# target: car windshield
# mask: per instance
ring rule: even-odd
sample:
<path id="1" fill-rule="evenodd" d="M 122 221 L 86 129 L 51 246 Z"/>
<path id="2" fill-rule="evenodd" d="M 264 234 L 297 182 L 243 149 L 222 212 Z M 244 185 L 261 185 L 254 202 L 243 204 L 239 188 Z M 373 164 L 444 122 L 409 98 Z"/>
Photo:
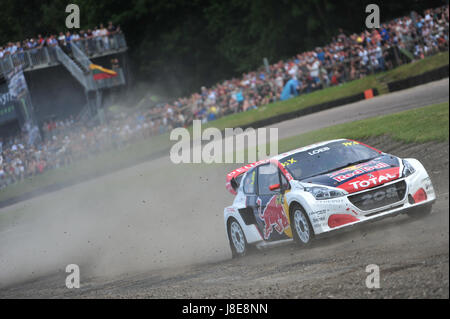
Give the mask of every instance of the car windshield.
<path id="1" fill-rule="evenodd" d="M 281 164 L 285 167 L 296 180 L 303 180 L 315 176 L 328 173 L 343 168 L 371 160 L 380 156 L 378 152 L 373 149 L 354 141 L 346 140 L 343 140 L 334 142 L 305 151 L 297 153 L 287 156 L 280 160 Z"/>

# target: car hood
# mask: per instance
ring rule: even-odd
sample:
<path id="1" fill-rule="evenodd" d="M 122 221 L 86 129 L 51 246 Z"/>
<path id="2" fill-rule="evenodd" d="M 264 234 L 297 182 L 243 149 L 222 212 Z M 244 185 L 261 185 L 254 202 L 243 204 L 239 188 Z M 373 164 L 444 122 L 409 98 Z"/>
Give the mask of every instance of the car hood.
<path id="1" fill-rule="evenodd" d="M 381 156 L 369 161 L 324 174 L 301 180 L 302 183 L 309 183 L 322 185 L 339 188 L 351 193 L 378 186 L 399 178 L 401 174 L 400 170 L 401 160 L 394 156 L 385 154 Z"/>

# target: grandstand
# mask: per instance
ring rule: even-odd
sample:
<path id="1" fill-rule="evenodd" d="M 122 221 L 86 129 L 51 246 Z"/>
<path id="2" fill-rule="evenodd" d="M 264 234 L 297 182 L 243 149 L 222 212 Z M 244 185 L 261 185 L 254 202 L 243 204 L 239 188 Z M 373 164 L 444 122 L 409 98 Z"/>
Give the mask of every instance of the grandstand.
<path id="1" fill-rule="evenodd" d="M 232 79 L 226 80 L 209 88 L 202 87 L 200 92 L 155 105 L 146 97 L 135 107 L 126 112 L 106 114 L 107 121 L 103 121 L 104 111 L 101 102 L 109 95 L 130 82 L 127 69 L 127 47 L 123 33 L 115 31 L 102 35 L 83 36 L 66 44 L 62 33 L 57 41 L 52 35 L 45 46 L 30 48 L 26 42 L 28 49 L 16 52 L 7 52 L 15 46 L 10 42 L 6 48 L 0 46 L 0 148 L 0 189 L 55 168 L 63 167 L 93 155 L 110 150 L 119 150 L 127 145 L 165 133 L 176 127 L 187 127 L 196 119 L 206 123 L 227 115 L 257 109 L 269 104 L 332 86 L 336 86 L 371 75 L 442 52 L 448 52 L 449 5 L 425 10 L 422 15 L 415 13 L 383 23 L 379 29 L 350 34 L 341 33 L 324 46 L 302 52 L 287 60 L 282 60 Z M 114 69 L 115 77 L 108 76 L 109 68 Z"/>
<path id="2" fill-rule="evenodd" d="M 0 56 L 0 136 L 13 135 L 23 128 L 27 123 L 41 127 L 43 123 L 50 119 L 58 118 L 63 119 L 70 117 L 80 120 L 94 119 L 101 123 L 102 119 L 102 106 L 104 98 L 113 91 L 124 86 L 128 83 L 129 75 L 127 64 L 127 45 L 123 33 L 115 32 L 106 35 L 82 38 L 64 44 L 56 42 L 53 46 L 46 40 L 47 45 L 35 47 Z M 102 66 L 115 72 L 116 76 L 95 78 L 94 74 L 99 70 L 93 66 Z"/>

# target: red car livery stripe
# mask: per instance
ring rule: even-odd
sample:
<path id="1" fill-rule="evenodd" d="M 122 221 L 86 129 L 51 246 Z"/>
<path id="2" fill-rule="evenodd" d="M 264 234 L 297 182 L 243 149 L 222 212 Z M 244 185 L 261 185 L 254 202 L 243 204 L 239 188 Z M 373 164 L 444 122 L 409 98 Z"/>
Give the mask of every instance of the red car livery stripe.
<path id="1" fill-rule="evenodd" d="M 338 186 L 337 187 L 345 190 L 350 193 L 357 192 L 366 189 L 381 185 L 399 178 L 400 176 L 400 167 L 393 167 L 391 168 L 383 169 L 371 172 L 357 177 L 343 183 Z"/>

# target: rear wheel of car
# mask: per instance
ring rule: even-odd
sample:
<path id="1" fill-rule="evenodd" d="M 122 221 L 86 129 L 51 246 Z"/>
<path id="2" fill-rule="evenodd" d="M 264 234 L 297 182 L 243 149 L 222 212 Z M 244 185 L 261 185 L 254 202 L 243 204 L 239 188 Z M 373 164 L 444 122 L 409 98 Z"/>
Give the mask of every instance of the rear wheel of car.
<path id="1" fill-rule="evenodd" d="M 291 223 L 291 228 L 294 240 L 302 246 L 309 246 L 312 241 L 314 237 L 314 232 L 308 217 L 306 213 L 302 207 L 298 205 L 294 205 L 291 209 L 290 217 Z"/>
<path id="2" fill-rule="evenodd" d="M 414 209 L 407 213 L 409 217 L 414 218 L 419 218 L 427 216 L 431 214 L 432 209 L 432 205 L 425 205 L 423 206 L 415 207 Z"/>
<path id="3" fill-rule="evenodd" d="M 248 244 L 241 226 L 235 218 L 231 218 L 228 223 L 228 235 L 231 249 L 233 258 L 245 256 L 248 250 Z"/>

